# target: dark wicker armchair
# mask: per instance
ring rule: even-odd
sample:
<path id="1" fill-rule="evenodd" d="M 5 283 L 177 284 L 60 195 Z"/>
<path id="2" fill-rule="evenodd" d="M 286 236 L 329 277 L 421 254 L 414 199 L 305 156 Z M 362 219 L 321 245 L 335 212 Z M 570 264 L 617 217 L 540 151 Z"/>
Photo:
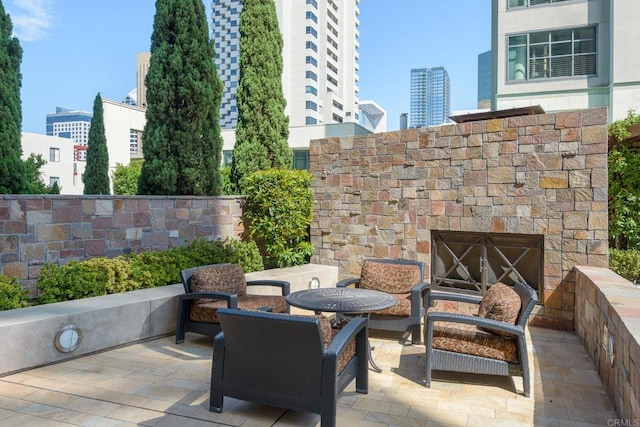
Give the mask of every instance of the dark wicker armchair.
<path id="1" fill-rule="evenodd" d="M 179 296 L 176 332 L 176 344 L 184 342 L 186 332 L 193 332 L 213 337 L 222 330 L 217 315 L 217 310 L 222 307 L 270 311 L 278 313 L 289 312 L 289 307 L 285 297 L 290 291 L 290 283 L 285 281 L 271 280 L 262 280 L 246 281 L 245 274 L 240 265 L 236 264 L 214 264 L 184 270 L 180 273 L 186 294 Z M 281 295 L 257 295 L 247 294 L 247 286 L 272 286 L 279 287 Z"/>
<path id="2" fill-rule="evenodd" d="M 368 393 L 367 343 L 366 318 L 355 318 L 340 330 L 332 329 L 327 319 L 320 316 L 308 316 L 288 315 L 227 309 L 220 309 L 218 313 L 223 330 L 214 340 L 213 364 L 211 378 L 210 411 L 222 412 L 224 396 L 284 408 L 321 414 L 321 427 L 336 426 L 337 399 L 340 392 L 355 379 L 357 393 Z"/>
<path id="3" fill-rule="evenodd" d="M 523 376 L 523 396 L 530 397 L 530 377 L 525 334 L 525 329 L 529 315 L 537 302 L 537 292 L 528 285 L 519 282 L 512 287 L 499 283 L 492 286 L 482 298 L 476 296 L 450 293 L 430 293 L 428 306 L 438 301 L 460 302 L 479 305 L 478 315 L 455 313 L 453 308 L 429 308 L 425 320 L 426 370 L 426 386 L 430 387 L 432 370 L 452 371 L 507 376 Z"/>
<path id="4" fill-rule="evenodd" d="M 418 261 L 387 259 L 366 259 L 363 265 L 360 277 L 341 280 L 337 283 L 337 287 L 353 286 L 365 289 L 372 289 L 388 293 L 396 297 L 398 301 L 396 305 L 388 309 L 372 312 L 370 316 L 369 325 L 370 329 L 410 332 L 413 344 L 421 344 L 421 324 L 425 311 L 423 300 L 431 285 L 424 282 L 424 264 Z"/>

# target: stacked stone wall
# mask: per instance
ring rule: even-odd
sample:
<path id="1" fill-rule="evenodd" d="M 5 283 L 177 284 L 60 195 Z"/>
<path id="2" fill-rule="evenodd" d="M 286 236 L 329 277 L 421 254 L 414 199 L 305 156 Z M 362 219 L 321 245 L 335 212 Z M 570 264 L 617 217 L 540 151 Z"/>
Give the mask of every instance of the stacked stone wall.
<path id="1" fill-rule="evenodd" d="M 173 247 L 182 246 L 199 237 L 213 239 L 239 236 L 243 233 L 241 201 L 234 197 L 207 198 L 203 197 L 125 196 L 42 196 L 0 195 L 0 273 L 19 279 L 24 288 L 35 294 L 36 282 L 44 263 L 65 264 L 72 260 L 80 260 L 96 257 L 113 257 L 124 254 L 155 250 L 166 250 Z"/>
<path id="2" fill-rule="evenodd" d="M 608 267 L 607 168 L 607 109 L 591 109 L 558 113 L 504 118 L 360 136 L 314 140 L 310 147 L 310 168 L 314 178 L 314 191 L 318 202 L 311 230 L 311 238 L 316 250 L 311 262 L 338 266 L 341 277 L 359 275 L 363 260 L 368 257 L 408 259 L 424 261 L 430 278 L 431 230 L 544 235 L 544 283 L 538 284 L 542 305 L 536 309 L 532 324 L 563 329 L 573 329 L 575 279 L 571 269 L 576 265 Z"/>

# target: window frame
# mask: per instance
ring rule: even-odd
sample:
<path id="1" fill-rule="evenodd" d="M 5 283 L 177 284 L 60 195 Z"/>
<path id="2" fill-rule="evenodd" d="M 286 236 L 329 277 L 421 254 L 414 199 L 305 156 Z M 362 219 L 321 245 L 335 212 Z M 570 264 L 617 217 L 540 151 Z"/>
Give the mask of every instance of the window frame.
<path id="1" fill-rule="evenodd" d="M 507 83 L 538 82 L 553 79 L 595 77 L 598 73 L 598 25 L 593 25 L 523 33 L 518 33 L 506 35 L 506 59 L 505 63 Z M 581 58 L 592 58 L 592 64 L 581 60 L 584 71 L 580 73 L 580 64 L 576 60 Z M 562 62 L 568 62 L 565 66 L 571 73 L 560 73 Z M 590 31 L 589 37 L 581 36 L 581 32 Z M 592 50 L 584 51 L 583 45 L 592 46 Z M 569 32 L 569 38 L 560 38 L 562 34 Z M 518 78 L 518 74 L 524 74 L 523 78 Z M 571 52 L 565 51 L 568 46 Z M 533 73 L 537 69 L 541 71 Z M 536 37 L 541 39 L 536 41 Z"/>

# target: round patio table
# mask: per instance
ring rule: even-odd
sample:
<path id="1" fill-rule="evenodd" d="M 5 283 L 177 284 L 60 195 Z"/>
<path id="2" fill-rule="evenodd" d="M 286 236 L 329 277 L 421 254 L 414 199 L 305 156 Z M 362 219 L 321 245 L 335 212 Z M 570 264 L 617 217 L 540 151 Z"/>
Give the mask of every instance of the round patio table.
<path id="1" fill-rule="evenodd" d="M 368 320 L 370 312 L 392 307 L 397 304 L 397 299 L 391 295 L 380 291 L 356 288 L 344 287 L 339 288 L 324 288 L 304 290 L 291 293 L 285 297 L 287 301 L 292 306 L 304 309 L 312 310 L 317 314 L 324 312 L 332 312 L 353 315 L 359 315 L 366 316 Z M 371 353 L 371 346 L 368 344 L 367 352 L 370 365 L 378 372 L 382 372 L 373 359 Z"/>

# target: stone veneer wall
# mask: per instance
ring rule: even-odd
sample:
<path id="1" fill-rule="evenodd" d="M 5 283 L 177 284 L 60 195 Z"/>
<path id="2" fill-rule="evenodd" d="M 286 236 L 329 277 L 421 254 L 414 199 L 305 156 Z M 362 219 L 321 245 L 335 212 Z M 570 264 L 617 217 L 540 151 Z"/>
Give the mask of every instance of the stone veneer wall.
<path id="1" fill-rule="evenodd" d="M 310 168 L 314 178 L 314 190 L 318 203 L 311 229 L 311 240 L 316 250 L 311 262 L 338 266 L 341 277 L 358 275 L 365 257 L 410 259 L 424 261 L 430 278 L 431 250 L 431 230 L 539 234 L 544 235 L 544 283 L 540 284 L 542 305 L 536 308 L 530 324 L 565 329 L 573 329 L 575 279 L 572 270 L 575 265 L 608 267 L 607 168 L 607 109 L 590 109 L 558 113 L 496 119 L 360 136 L 314 140 L 310 147 Z"/>
<path id="2" fill-rule="evenodd" d="M 576 270 L 575 327 L 577 335 L 581 338 L 584 346 L 593 359 L 606 391 L 622 420 L 627 420 L 632 425 L 636 425 L 640 419 L 640 346 L 638 342 L 640 335 L 640 288 L 608 269 L 578 266 Z"/>
<path id="3" fill-rule="evenodd" d="M 112 257 L 127 253 L 166 249 L 184 245 L 200 236 L 211 238 L 239 237 L 243 230 L 241 218 L 242 212 L 240 200 L 234 197 L 107 196 L 106 196 L 0 195 L 0 273 L 19 279 L 23 287 L 35 294 L 37 278 L 44 263 L 66 264 L 70 261 L 103 256 Z"/>

